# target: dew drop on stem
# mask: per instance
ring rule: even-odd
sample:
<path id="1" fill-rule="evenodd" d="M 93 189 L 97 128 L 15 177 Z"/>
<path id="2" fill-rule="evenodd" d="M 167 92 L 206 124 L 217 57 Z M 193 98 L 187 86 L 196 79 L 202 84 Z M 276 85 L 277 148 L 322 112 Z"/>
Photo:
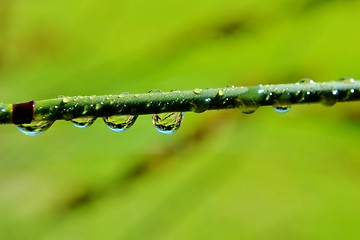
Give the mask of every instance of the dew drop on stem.
<path id="1" fill-rule="evenodd" d="M 34 121 L 28 124 L 21 124 L 17 125 L 17 128 L 23 133 L 29 136 L 35 136 L 39 135 L 43 133 L 48 129 L 49 129 L 54 122 L 55 121 L 44 120 L 40 120 L 42 121 Z"/>
<path id="2" fill-rule="evenodd" d="M 326 106 L 332 106 L 337 103 L 338 99 L 338 97 L 339 93 L 337 89 L 333 89 L 330 91 L 325 92 L 320 95 L 321 100 L 320 100 L 323 105 Z"/>
<path id="3" fill-rule="evenodd" d="M 315 81 L 313 79 L 309 78 L 305 78 L 301 79 L 298 83 L 303 84 L 315 84 Z"/>
<path id="4" fill-rule="evenodd" d="M 210 104 L 211 102 L 211 98 L 197 98 L 190 102 L 191 106 L 191 111 L 195 112 L 196 113 L 200 113 L 204 112 L 209 109 Z"/>
<path id="5" fill-rule="evenodd" d="M 96 118 L 97 117 L 91 116 L 88 116 L 84 117 L 80 117 L 72 119 L 71 121 L 75 127 L 80 128 L 87 128 L 89 127 L 95 122 Z"/>
<path id="6" fill-rule="evenodd" d="M 339 80 L 346 83 L 355 83 L 355 79 L 351 77 L 344 77 Z"/>
<path id="7" fill-rule="evenodd" d="M 115 132 L 123 132 L 127 130 L 134 124 L 137 119 L 138 116 L 126 115 L 115 115 L 113 116 L 103 117 L 103 119 L 107 127 L 111 130 Z"/>
<path id="8" fill-rule="evenodd" d="M 184 113 L 182 112 L 173 112 L 171 113 L 167 113 L 153 114 L 152 116 L 152 120 L 155 127 L 160 133 L 167 134 L 172 134 L 176 132 L 179 128 L 181 126 L 184 115 Z"/>

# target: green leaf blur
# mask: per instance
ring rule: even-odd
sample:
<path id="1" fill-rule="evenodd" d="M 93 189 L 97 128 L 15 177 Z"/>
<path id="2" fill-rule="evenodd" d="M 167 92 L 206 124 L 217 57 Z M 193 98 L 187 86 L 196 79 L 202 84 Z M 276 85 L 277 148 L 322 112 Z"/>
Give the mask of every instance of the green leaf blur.
<path id="1" fill-rule="evenodd" d="M 245 115 L 236 110 L 211 111 L 200 114 L 186 113 L 183 124 L 174 135 L 161 135 L 151 123 L 151 116 L 140 116 L 135 124 L 125 133 L 111 132 L 99 118 L 89 129 L 78 129 L 65 121 L 56 122 L 47 132 L 37 137 L 27 137 L 10 125 L 0 126 L 0 239 L 188 239 L 360 239 L 360 209 L 360 156 L 357 146 L 360 129 L 359 103 L 344 103 L 329 107 L 314 105 L 295 106 L 286 114 L 278 114 L 270 107 L 260 108 L 255 114 Z M 152 1 L 108 0 L 52 1 L 0 0 L 0 102 L 20 102 L 66 95 L 118 94 L 122 92 L 140 93 L 155 89 L 165 90 L 249 85 L 295 82 L 306 76 L 318 81 L 330 81 L 346 76 L 359 77 L 360 1 L 352 0 L 264 0 Z"/>

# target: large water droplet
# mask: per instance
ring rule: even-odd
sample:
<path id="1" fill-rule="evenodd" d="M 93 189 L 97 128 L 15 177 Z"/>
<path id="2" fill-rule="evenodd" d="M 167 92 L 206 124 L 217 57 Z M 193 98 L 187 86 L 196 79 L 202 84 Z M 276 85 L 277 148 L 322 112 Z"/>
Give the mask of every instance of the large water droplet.
<path id="1" fill-rule="evenodd" d="M 75 127 L 80 128 L 87 128 L 89 127 L 95 122 L 96 118 L 97 117 L 92 116 L 89 116 L 85 117 L 79 117 L 71 120 L 71 121 Z"/>
<path id="2" fill-rule="evenodd" d="M 181 125 L 184 116 L 184 112 L 173 112 L 171 113 L 167 113 L 153 114 L 152 119 L 154 125 L 159 132 L 165 134 L 172 134 L 176 131 L 178 130 Z"/>
<path id="3" fill-rule="evenodd" d="M 115 115 L 113 116 L 103 117 L 103 119 L 107 127 L 111 130 L 117 132 L 123 132 L 130 128 L 135 122 L 138 116 L 126 115 Z"/>
<path id="4" fill-rule="evenodd" d="M 28 124 L 21 124 L 17 125 L 17 128 L 23 133 L 29 136 L 36 136 L 43 133 L 48 129 L 49 129 L 54 122 L 55 121 L 48 121 L 44 120 L 42 121 L 34 121 Z"/>

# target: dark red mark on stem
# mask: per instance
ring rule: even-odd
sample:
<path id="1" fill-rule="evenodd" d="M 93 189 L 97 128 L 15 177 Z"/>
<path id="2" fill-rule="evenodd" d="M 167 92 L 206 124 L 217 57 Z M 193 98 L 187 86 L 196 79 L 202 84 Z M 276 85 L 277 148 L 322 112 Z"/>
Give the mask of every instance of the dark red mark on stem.
<path id="1" fill-rule="evenodd" d="M 12 120 L 14 124 L 18 124 L 31 123 L 32 119 L 33 121 L 34 111 L 34 106 L 35 102 L 33 99 L 32 101 L 26 102 L 25 103 L 13 104 L 13 120 Z"/>

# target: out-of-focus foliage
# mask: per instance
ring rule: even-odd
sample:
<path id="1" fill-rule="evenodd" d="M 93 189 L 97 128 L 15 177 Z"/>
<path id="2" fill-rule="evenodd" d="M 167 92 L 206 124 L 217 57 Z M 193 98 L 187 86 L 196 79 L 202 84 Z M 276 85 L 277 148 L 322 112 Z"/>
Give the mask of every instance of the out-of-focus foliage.
<path id="1" fill-rule="evenodd" d="M 169 136 L 162 135 L 155 131 L 150 116 L 142 116 L 128 132 L 120 134 L 109 131 L 99 119 L 90 129 L 81 130 L 64 121 L 57 122 L 44 134 L 38 137 L 26 137 L 9 125 L 1 126 L 0 163 L 0 239 L 7 239 L 302 239 L 359 239 L 360 235 L 360 157 L 357 147 L 360 130 L 359 103 L 343 103 L 330 108 L 321 106 L 294 106 L 289 113 L 282 115 L 265 106 L 252 115 L 244 115 L 235 110 L 206 112 L 202 114 L 186 113 L 183 125 L 176 134 Z M 142 1 L 118 0 L 46 1 L 0 0 L 0 102 L 14 102 L 50 98 L 60 95 L 114 94 L 124 92 L 146 92 L 151 89 L 169 90 L 257 84 L 295 82 L 304 77 L 311 77 L 318 81 L 332 80 L 345 76 L 359 77 L 360 1 L 300 0 L 293 1 L 277 0 Z"/>

